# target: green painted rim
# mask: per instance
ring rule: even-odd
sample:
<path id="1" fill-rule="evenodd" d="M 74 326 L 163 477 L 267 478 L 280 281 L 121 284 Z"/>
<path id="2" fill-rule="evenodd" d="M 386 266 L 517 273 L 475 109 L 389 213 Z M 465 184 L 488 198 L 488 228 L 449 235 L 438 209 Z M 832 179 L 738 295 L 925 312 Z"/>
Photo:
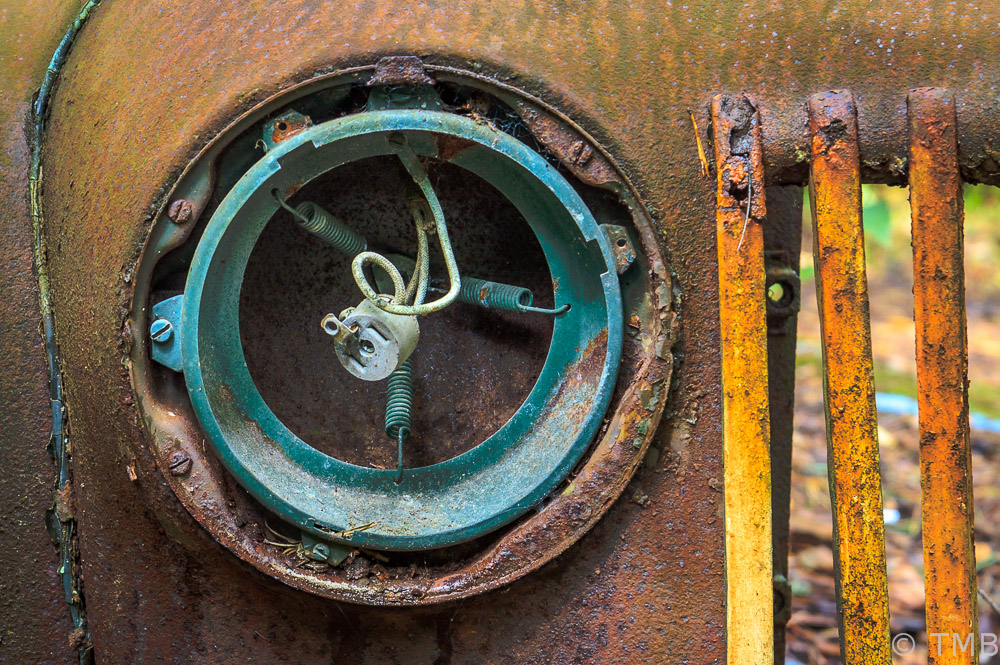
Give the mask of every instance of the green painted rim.
<path id="1" fill-rule="evenodd" d="M 318 125 L 275 147 L 247 172 L 220 204 L 199 241 L 185 285 L 180 332 L 184 375 L 195 411 L 207 438 L 226 467 L 257 500 L 284 519 L 320 537 L 342 541 L 331 534 L 374 521 L 373 528 L 355 533 L 349 543 L 381 550 L 417 550 L 441 547 L 472 539 L 516 519 L 554 490 L 581 458 L 596 433 L 610 401 L 621 356 L 623 330 L 621 297 L 611 245 L 572 186 L 543 158 L 513 137 L 455 114 L 416 110 L 388 110 L 360 113 Z M 321 453 L 296 436 L 270 410 L 254 384 L 244 358 L 239 335 L 239 299 L 244 272 L 255 242 L 278 207 L 270 192 L 301 185 L 341 165 L 374 156 L 394 154 L 389 135 L 401 133 L 419 156 L 446 160 L 486 180 L 511 201 L 531 226 L 544 252 L 552 276 L 556 307 L 569 302 L 571 311 L 555 319 L 550 349 L 536 384 L 516 413 L 497 432 L 468 452 L 435 465 L 407 469 L 399 486 L 394 483 L 395 471 L 355 466 Z"/>

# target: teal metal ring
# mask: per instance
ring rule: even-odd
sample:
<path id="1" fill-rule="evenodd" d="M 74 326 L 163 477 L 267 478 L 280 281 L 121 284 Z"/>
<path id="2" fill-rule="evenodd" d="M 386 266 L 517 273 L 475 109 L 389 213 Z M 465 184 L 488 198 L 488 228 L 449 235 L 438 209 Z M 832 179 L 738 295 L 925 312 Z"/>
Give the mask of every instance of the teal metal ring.
<path id="1" fill-rule="evenodd" d="M 320 124 L 274 147 L 240 179 L 216 210 L 198 244 L 185 285 L 179 333 L 183 372 L 193 406 L 208 441 L 229 471 L 259 501 L 282 518 L 319 537 L 373 549 L 407 551 L 441 547 L 476 538 L 519 517 L 555 490 L 583 455 L 598 430 L 611 399 L 621 355 L 623 335 L 622 302 L 611 245 L 576 191 L 547 161 L 513 137 L 452 113 L 416 110 L 368 111 Z M 373 156 L 392 154 L 401 135 L 419 156 L 448 161 L 488 181 L 514 204 L 536 234 L 552 274 L 556 306 L 571 304 L 570 311 L 555 319 L 550 349 L 534 388 L 510 420 L 486 440 L 464 454 L 434 465 L 406 470 L 401 484 L 394 484 L 395 472 L 352 465 L 319 452 L 289 430 L 268 407 L 251 378 L 241 346 L 239 331 L 239 300 L 244 271 L 256 241 L 278 207 L 271 190 L 287 191 L 342 165 Z M 339 533 L 369 522 L 374 525 L 345 539 Z"/>

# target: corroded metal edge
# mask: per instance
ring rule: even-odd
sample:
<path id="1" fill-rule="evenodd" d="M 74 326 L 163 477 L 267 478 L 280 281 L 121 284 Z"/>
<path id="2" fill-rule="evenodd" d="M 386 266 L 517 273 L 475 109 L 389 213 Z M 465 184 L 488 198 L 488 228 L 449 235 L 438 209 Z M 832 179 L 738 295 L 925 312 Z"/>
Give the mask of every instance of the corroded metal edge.
<path id="1" fill-rule="evenodd" d="M 766 214 L 760 119 L 754 101 L 748 96 L 720 96 L 713 97 L 711 110 L 716 178 L 716 207 L 719 277 L 723 407 L 724 484 L 726 537 L 726 646 L 728 663 L 773 663 L 773 593 L 769 405 L 767 357 L 766 286 L 763 227 Z"/>
<path id="2" fill-rule="evenodd" d="M 909 92 L 910 169 L 909 175 L 914 271 L 914 310 L 918 388 L 922 531 L 929 663 L 975 664 L 979 662 L 976 566 L 973 533 L 973 490 L 968 395 L 968 361 L 963 257 L 963 192 L 958 163 L 957 124 L 954 94 L 942 89 L 926 88 Z M 957 649 L 951 640 L 973 636 L 971 648 Z"/>
<path id="3" fill-rule="evenodd" d="M 47 267 L 41 195 L 42 183 L 42 145 L 51 94 L 77 34 L 103 0 L 88 0 L 66 32 L 53 54 L 32 107 L 30 140 L 29 191 L 29 205 L 32 224 L 35 271 L 38 284 L 39 303 L 49 376 L 49 388 L 52 419 L 52 431 L 49 445 L 57 467 L 57 485 L 53 508 L 48 513 L 46 526 L 59 551 L 59 573 L 75 630 L 70 642 L 77 648 L 80 663 L 92 662 L 93 654 L 87 626 L 85 606 L 80 575 L 75 513 L 73 509 L 67 412 L 64 403 L 61 371 Z"/>
<path id="4" fill-rule="evenodd" d="M 545 6 L 505 7 L 498 17 L 461 3 L 411 5 L 370 15 L 368 21 L 346 21 L 342 11 L 308 6 L 309 26 L 258 51 L 240 30 L 252 20 L 279 26 L 301 8 L 294 5 L 228 5 L 230 30 L 216 30 L 208 47 L 191 38 L 189 13 L 168 3 L 131 8 L 100 22 L 109 38 L 91 40 L 60 105 L 60 135 L 49 144 L 64 165 L 50 182 L 53 210 L 62 202 L 80 224 L 54 227 L 73 241 L 113 234 L 115 245 L 98 252 L 93 282 L 109 295 L 95 307 L 69 281 L 72 259 L 59 265 L 60 304 L 81 321 L 60 319 L 65 355 L 82 368 L 89 348 L 108 349 L 106 357 L 94 359 L 95 378 L 76 376 L 66 382 L 79 399 L 76 423 L 89 423 L 76 457 L 90 484 L 80 503 L 90 529 L 83 541 L 95 589 L 111 591 L 123 577 L 158 582 L 187 561 L 149 554 L 160 567 L 155 578 L 132 562 L 111 561 L 110 551 L 124 543 L 96 514 L 102 500 L 118 511 L 135 498 L 121 471 L 131 458 L 115 453 L 140 434 L 120 385 L 128 381 L 114 371 L 113 342 L 127 316 L 116 311 L 128 286 L 115 281 L 117 270 L 130 275 L 139 246 L 136 240 L 156 211 L 163 182 L 169 183 L 204 138 L 219 130 L 219 108 L 242 108 L 306 73 L 359 62 L 370 53 L 424 53 L 439 64 L 464 58 L 487 75 L 512 79 L 568 110 L 612 150 L 657 216 L 658 241 L 670 252 L 685 296 L 685 339 L 677 350 L 690 360 L 680 382 L 678 412 L 658 440 L 665 453 L 662 464 L 636 483 L 655 490 L 660 513 L 621 501 L 612 511 L 622 524 L 603 522 L 589 544 L 619 529 L 648 550 L 625 552 L 625 543 L 599 550 L 578 547 L 569 564 L 554 563 L 555 573 L 609 556 L 592 583 L 593 594 L 606 593 L 608 611 L 620 612 L 627 598 L 636 609 L 637 624 L 619 635 L 611 625 L 607 644 L 589 656 L 567 640 L 589 635 L 581 618 L 590 609 L 564 604 L 566 587 L 585 588 L 576 576 L 519 601 L 548 620 L 542 636 L 518 632 L 514 616 L 502 625 L 511 639 L 490 646 L 542 649 L 555 641 L 577 650 L 580 659 L 663 662 L 688 657 L 708 663 L 720 658 L 722 529 L 713 477 L 720 473 L 715 343 L 717 317 L 715 274 L 710 187 L 696 178 L 697 162 L 689 132 L 676 130 L 685 106 L 708 90 L 765 90 L 787 131 L 765 132 L 765 157 L 795 165 L 790 181 L 768 176 L 769 183 L 805 182 L 809 142 L 779 142 L 805 133 L 805 94 L 828 87 L 841 76 L 861 90 L 872 133 L 864 133 L 866 160 L 892 174 L 902 125 L 897 92 L 933 80 L 940 86 L 981 76 L 984 91 L 996 82 L 996 69 L 981 64 L 990 31 L 963 22 L 966 9 L 931 8 L 936 30 L 921 31 L 925 8 L 871 6 L 872 18 L 843 19 L 753 5 L 728 13 L 714 5 L 686 7 L 653 3 L 615 6 L 569 16 L 545 14 Z M 150 584 L 151 593 L 115 604 L 100 595 L 104 644 L 123 653 L 137 633 L 121 616 L 162 612 L 161 584 Z M 132 82 L 113 75 L 124 65 L 136 68 L 163 99 L 203 99 L 186 113 L 178 103 L 172 111 L 124 96 Z M 193 625 L 166 619 L 158 645 L 189 644 L 226 624 L 218 612 Z M 134 184 L 133 194 L 109 193 L 75 205 L 67 191 L 72 177 L 79 186 L 101 184 L 117 174 Z M 882 18 L 898 8 L 902 14 L 891 56 L 870 47 Z M 719 11 L 728 25 L 739 24 L 746 44 L 738 49 L 717 48 Z M 131 117 L 183 141 L 109 131 Z M 228 557 L 205 557 L 201 581 L 228 582 Z M 188 588 L 171 598 L 211 597 L 249 605 L 238 593 Z M 148 64 L 150 51 L 157 66 L 194 75 L 161 86 Z M 646 593 L 626 587 L 637 562 L 652 568 Z M 105 124 L 76 122 L 88 99 L 108 118 Z M 233 646 L 254 633 L 244 622 L 230 622 L 225 638 Z M 149 175 L 139 139 L 157 147 L 160 173 Z M 206 95 L 216 74 L 233 80 L 239 92 Z M 133 225 L 102 225 L 97 206 L 111 207 Z M 950 30 L 966 37 L 960 59 L 953 44 L 938 46 L 938 34 Z M 975 123 L 981 98 L 965 92 L 965 128 Z M 223 25 L 213 4 L 193 16 L 212 27 Z M 240 55 L 238 67 L 207 55 L 214 48 Z M 550 32 L 552 40 L 518 38 L 536 26 Z M 299 648 L 308 649 L 310 635 L 327 626 L 304 625 Z M 624 29 L 634 15 L 649 19 L 642 32 Z M 145 524 L 139 532 L 160 546 L 166 540 Z M 260 603 L 254 616 L 275 616 L 274 603 Z M 161 7 L 172 13 L 152 43 Z M 592 38 L 597 21 L 608 24 L 607 39 Z M 707 618 L 695 631 L 681 615 Z M 307 598 L 295 597 L 294 606 L 319 607 Z M 416 32 L 433 19 L 441 31 Z M 873 38 L 856 47 L 845 35 Z M 86 143 L 104 146 L 102 153 L 87 154 Z M 505 602 L 500 594 L 471 604 Z M 773 117 L 766 103 L 761 111 L 766 126 Z M 537 590 L 541 584 L 529 579 L 519 588 Z M 630 94 L 609 98 L 620 83 Z M 140 457 L 137 471 L 143 475 L 150 460 Z M 648 637 L 651 650 L 643 656 L 637 650 Z M 748 21 L 748 14 L 764 11 L 763 20 Z M 144 489 L 158 481 L 139 475 Z M 588 39 L 567 44 L 566 35 Z M 652 28 L 667 28 L 654 40 Z M 689 44 L 706 45 L 690 54 Z M 471 627 L 463 644 L 471 648 Z M 305 611 L 294 619 L 309 622 Z"/>
<path id="5" fill-rule="evenodd" d="M 848 665 L 890 664 L 889 615 L 884 530 L 868 298 L 861 208 L 861 174 L 855 104 L 850 90 L 816 94 L 809 101 L 810 130 L 812 134 L 810 193 L 814 224 L 814 259 L 823 351 L 826 424 L 828 445 L 830 492 L 834 515 L 833 529 L 842 660 Z"/>

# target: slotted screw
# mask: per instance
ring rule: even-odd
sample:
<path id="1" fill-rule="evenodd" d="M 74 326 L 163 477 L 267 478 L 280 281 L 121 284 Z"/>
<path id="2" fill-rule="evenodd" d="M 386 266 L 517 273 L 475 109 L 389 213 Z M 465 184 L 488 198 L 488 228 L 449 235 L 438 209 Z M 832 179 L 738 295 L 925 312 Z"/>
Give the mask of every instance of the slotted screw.
<path id="1" fill-rule="evenodd" d="M 167 214 L 169 219 L 174 223 L 179 225 L 187 222 L 191 219 L 193 212 L 193 204 L 188 200 L 183 198 L 174 201 L 169 207 Z"/>
<path id="2" fill-rule="evenodd" d="M 183 476 L 190 472 L 193 463 L 189 456 L 184 451 L 176 451 L 170 454 L 168 461 L 168 467 L 172 475 L 177 476 Z"/>
<path id="3" fill-rule="evenodd" d="M 167 319 L 159 318 L 154 320 L 150 327 L 150 337 L 154 343 L 162 344 L 168 342 L 172 335 L 172 324 Z"/>

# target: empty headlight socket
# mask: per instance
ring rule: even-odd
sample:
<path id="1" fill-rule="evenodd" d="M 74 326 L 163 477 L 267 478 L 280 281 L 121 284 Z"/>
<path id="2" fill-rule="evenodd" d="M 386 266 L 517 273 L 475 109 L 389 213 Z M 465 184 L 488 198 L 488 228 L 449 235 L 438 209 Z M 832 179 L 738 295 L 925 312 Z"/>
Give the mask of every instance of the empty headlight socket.
<path id="1" fill-rule="evenodd" d="M 235 555 L 291 586 L 339 600 L 369 604 L 415 605 L 471 595 L 509 582 L 545 563 L 581 537 L 619 495 L 643 458 L 668 396 L 677 326 L 673 286 L 647 213 L 609 155 L 576 124 L 537 98 L 464 71 L 423 66 L 416 58 L 389 58 L 374 65 L 308 82 L 251 110 L 210 143 L 177 180 L 150 232 L 136 277 L 132 379 L 147 428 L 148 444 L 168 484 L 193 517 Z M 460 275 L 478 289 L 439 312 L 420 317 L 420 340 L 412 354 L 413 424 L 401 475 L 396 474 L 396 446 L 382 431 L 385 383 L 361 381 L 344 370 L 319 322 L 325 313 L 356 306 L 362 298 L 351 276 L 351 257 L 298 226 L 272 193 L 294 206 L 313 199 L 399 266 L 415 256 L 417 244 L 406 202 L 414 183 L 396 161 L 401 139 L 426 169 L 444 210 Z M 559 315 L 517 311 L 520 294 L 499 308 L 481 283 L 530 289 L 536 307 Z M 431 256 L 429 288 L 447 289 L 444 265 Z M 171 473 L 171 458 L 181 451 L 190 462 L 183 474 Z M 356 574 L 376 564 L 388 575 Z"/>

